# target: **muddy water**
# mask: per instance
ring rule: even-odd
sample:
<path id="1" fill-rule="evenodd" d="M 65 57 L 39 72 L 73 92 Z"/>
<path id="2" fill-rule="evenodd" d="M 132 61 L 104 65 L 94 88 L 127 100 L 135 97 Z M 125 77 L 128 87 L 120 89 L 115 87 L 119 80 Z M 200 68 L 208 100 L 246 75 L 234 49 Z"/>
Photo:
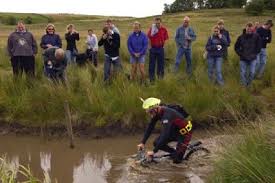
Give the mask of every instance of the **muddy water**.
<path id="1" fill-rule="evenodd" d="M 137 166 L 132 167 L 130 156 L 136 152 L 136 145 L 141 137 L 141 136 L 132 136 L 102 139 L 103 140 L 90 140 L 76 139 L 76 148 L 72 150 L 68 147 L 68 143 L 67 139 L 63 139 L 46 141 L 37 137 L 0 136 L 0 156 L 6 155 L 6 158 L 16 166 L 20 163 L 21 164 L 30 166 L 36 176 L 43 178 L 43 172 L 46 172 L 52 180 L 58 180 L 59 183 L 99 183 L 112 182 L 116 183 L 133 182 L 190 182 L 193 178 L 194 182 L 199 182 L 206 178 L 210 169 L 209 160 L 185 163 L 180 165 L 173 165 L 168 162 L 148 168 Z M 205 142 L 210 149 L 216 146 L 212 137 Z M 194 139 L 207 139 L 196 133 Z M 215 139 L 221 139 L 219 136 Z M 147 143 L 151 144 L 152 140 Z M 212 142 L 213 147 L 210 146 Z"/>

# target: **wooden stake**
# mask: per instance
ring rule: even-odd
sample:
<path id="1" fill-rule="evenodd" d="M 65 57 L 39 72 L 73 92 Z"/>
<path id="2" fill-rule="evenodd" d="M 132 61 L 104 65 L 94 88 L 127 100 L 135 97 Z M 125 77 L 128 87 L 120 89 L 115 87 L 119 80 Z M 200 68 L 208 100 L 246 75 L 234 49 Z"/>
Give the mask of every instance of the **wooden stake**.
<path id="1" fill-rule="evenodd" d="M 67 130 L 70 140 L 70 148 L 74 149 L 73 148 L 75 147 L 73 139 L 74 139 L 73 135 L 72 124 L 71 114 L 68 101 L 65 101 L 64 105 L 65 113 L 67 123 L 66 127 L 67 125 Z"/>

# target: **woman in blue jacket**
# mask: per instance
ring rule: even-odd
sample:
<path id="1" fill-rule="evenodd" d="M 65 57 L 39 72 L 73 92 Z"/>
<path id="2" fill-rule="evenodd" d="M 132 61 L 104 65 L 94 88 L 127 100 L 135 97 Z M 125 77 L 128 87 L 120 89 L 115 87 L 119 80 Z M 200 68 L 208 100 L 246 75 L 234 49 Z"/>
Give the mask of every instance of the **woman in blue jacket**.
<path id="1" fill-rule="evenodd" d="M 47 48 L 55 47 L 62 48 L 62 43 L 61 39 L 59 35 L 55 33 L 55 26 L 52 24 L 48 24 L 46 27 L 46 34 L 42 36 L 41 43 L 40 42 L 40 47 L 44 50 L 49 49 Z"/>
<path id="2" fill-rule="evenodd" d="M 133 27 L 133 33 L 130 34 L 128 40 L 127 44 L 129 53 L 130 53 L 130 63 L 132 64 L 131 79 L 134 80 L 135 80 L 137 73 L 137 67 L 139 67 L 139 70 L 141 74 L 142 80 L 144 83 L 145 79 L 145 68 L 144 70 L 146 52 L 148 47 L 148 39 L 145 33 L 141 31 L 141 26 L 139 22 L 134 22 Z"/>
<path id="3" fill-rule="evenodd" d="M 207 56 L 208 66 L 208 76 L 211 81 L 215 82 L 214 75 L 214 71 L 216 71 L 216 81 L 218 85 L 224 85 L 224 82 L 222 74 L 222 69 L 223 57 L 228 46 L 228 42 L 225 36 L 220 33 L 220 31 L 219 26 L 215 25 L 213 29 L 213 35 L 210 36 L 206 45 Z"/>

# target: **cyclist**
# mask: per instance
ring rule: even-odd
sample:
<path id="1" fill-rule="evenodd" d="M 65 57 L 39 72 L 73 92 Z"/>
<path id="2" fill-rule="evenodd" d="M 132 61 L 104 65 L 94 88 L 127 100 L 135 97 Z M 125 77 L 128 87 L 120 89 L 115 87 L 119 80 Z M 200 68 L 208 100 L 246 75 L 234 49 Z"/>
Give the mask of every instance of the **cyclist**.
<path id="1" fill-rule="evenodd" d="M 181 163 L 188 145 L 191 139 L 192 135 L 191 128 L 192 130 L 192 124 L 190 120 L 186 116 L 182 115 L 179 111 L 165 105 L 161 105 L 161 100 L 156 98 L 149 98 L 145 100 L 142 99 L 143 103 L 142 107 L 143 107 L 150 116 L 151 120 L 144 134 L 144 136 L 141 142 L 138 146 L 138 149 L 144 149 L 146 141 L 147 141 L 155 127 L 157 121 L 161 121 L 163 129 L 160 134 L 153 143 L 154 147 L 153 151 L 148 151 L 146 157 L 151 158 L 160 150 L 170 153 L 174 163 Z M 168 143 L 173 141 L 177 141 L 176 149 L 169 146 L 168 147 Z"/>

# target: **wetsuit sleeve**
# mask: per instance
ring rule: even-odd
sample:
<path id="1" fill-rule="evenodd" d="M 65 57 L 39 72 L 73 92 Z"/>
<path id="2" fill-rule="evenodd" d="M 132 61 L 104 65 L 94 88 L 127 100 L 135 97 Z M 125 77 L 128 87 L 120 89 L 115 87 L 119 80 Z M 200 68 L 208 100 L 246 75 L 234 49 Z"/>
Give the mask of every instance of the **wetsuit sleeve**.
<path id="1" fill-rule="evenodd" d="M 159 139 L 156 144 L 153 150 L 154 154 L 155 153 L 159 150 L 161 146 L 166 145 L 168 142 L 168 140 L 170 136 L 172 125 L 172 123 L 167 123 L 163 125 L 164 128 L 160 135 Z"/>
<path id="2" fill-rule="evenodd" d="M 141 143 L 145 144 L 152 133 L 152 131 L 153 131 L 158 120 L 155 116 L 154 118 L 152 118 L 144 134 L 144 136 L 141 142 Z"/>

